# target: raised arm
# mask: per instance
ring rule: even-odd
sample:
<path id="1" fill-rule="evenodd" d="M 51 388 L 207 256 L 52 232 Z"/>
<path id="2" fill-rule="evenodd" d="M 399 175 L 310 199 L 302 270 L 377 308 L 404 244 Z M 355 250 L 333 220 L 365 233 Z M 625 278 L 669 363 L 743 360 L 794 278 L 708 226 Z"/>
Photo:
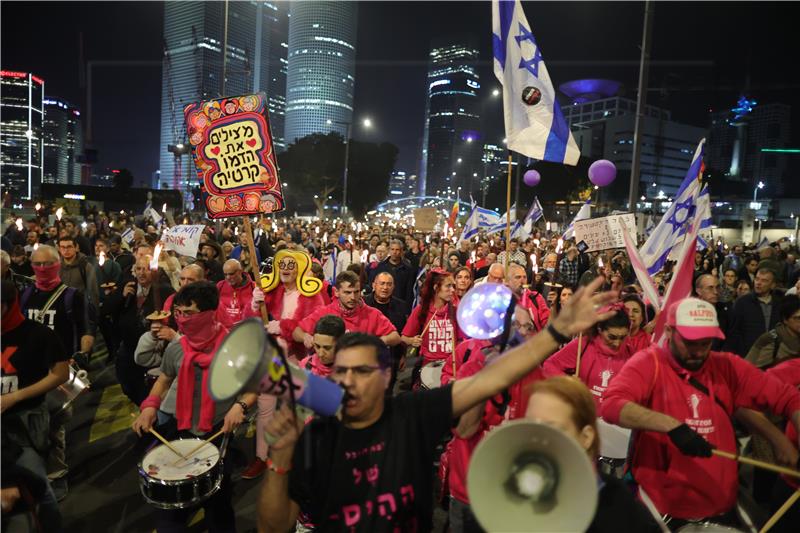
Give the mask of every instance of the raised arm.
<path id="1" fill-rule="evenodd" d="M 463 380 L 457 380 L 453 387 L 453 416 L 458 417 L 475 405 L 501 392 L 522 378 L 539 365 L 552 353 L 556 350 L 564 338 L 570 338 L 574 335 L 613 315 L 613 311 L 602 313 L 598 311 L 603 305 L 616 299 L 618 295 L 614 292 L 595 293 L 603 281 L 598 278 L 575 294 L 548 327 L 528 341 L 508 352 L 474 376 Z"/>

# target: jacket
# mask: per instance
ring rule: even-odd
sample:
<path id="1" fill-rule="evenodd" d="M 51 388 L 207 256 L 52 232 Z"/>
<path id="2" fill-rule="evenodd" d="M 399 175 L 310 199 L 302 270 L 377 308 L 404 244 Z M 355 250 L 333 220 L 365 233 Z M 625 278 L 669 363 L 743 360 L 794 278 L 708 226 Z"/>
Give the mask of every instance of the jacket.
<path id="1" fill-rule="evenodd" d="M 727 330 L 725 330 L 726 337 L 725 350 L 735 353 L 742 357 L 746 356 L 758 337 L 767 331 L 774 328 L 778 322 L 780 297 L 777 293 L 773 292 L 770 304 L 771 308 L 771 313 L 768 325 L 766 324 L 759 300 L 754 293 L 744 295 L 736 300 L 730 313 L 730 319 Z"/>
<path id="2" fill-rule="evenodd" d="M 299 359 L 306 354 L 306 350 L 303 344 L 293 341 L 292 333 L 302 320 L 318 309 L 324 307 L 324 301 L 321 291 L 313 296 L 298 295 L 297 307 L 291 317 L 281 318 L 283 313 L 283 306 L 285 291 L 283 284 L 279 284 L 275 289 L 265 294 L 265 303 L 268 311 L 273 320 L 280 320 L 280 337 L 288 343 L 289 349 L 289 353 L 298 357 Z M 313 325 L 312 330 L 309 334 L 313 334 Z"/>
<path id="3" fill-rule="evenodd" d="M 76 288 L 85 294 L 96 310 L 99 306 L 99 286 L 96 277 L 95 270 L 88 260 L 88 257 L 79 252 L 75 259 L 71 264 L 67 264 L 62 260 L 61 264 L 60 275 L 62 282 L 67 286 Z"/>
<path id="4" fill-rule="evenodd" d="M 251 307 L 252 296 L 254 285 L 253 281 L 245 275 L 245 283 L 238 287 L 234 287 L 225 280 L 221 281 L 217 283 L 217 288 L 219 292 L 219 302 L 216 313 L 217 319 L 226 329 L 230 329 L 234 325 L 249 317 L 261 316 L 258 311 L 253 311 Z"/>
<path id="5" fill-rule="evenodd" d="M 784 361 L 795 358 L 800 357 L 800 339 L 789 332 L 785 325 L 780 321 L 775 328 L 761 335 L 755 342 L 747 354 L 746 359 L 755 366 L 762 369 L 771 367 Z"/>

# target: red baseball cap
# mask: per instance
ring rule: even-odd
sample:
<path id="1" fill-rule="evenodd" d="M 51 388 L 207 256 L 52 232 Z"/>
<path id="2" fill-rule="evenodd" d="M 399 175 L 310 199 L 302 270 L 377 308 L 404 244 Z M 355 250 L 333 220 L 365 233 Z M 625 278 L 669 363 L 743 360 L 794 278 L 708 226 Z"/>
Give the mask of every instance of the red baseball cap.
<path id="1" fill-rule="evenodd" d="M 667 319 L 667 325 L 675 328 L 682 337 L 690 341 L 711 338 L 725 339 L 725 336 L 719 327 L 716 310 L 712 304 L 696 298 L 686 298 L 671 305 L 668 310 Z"/>

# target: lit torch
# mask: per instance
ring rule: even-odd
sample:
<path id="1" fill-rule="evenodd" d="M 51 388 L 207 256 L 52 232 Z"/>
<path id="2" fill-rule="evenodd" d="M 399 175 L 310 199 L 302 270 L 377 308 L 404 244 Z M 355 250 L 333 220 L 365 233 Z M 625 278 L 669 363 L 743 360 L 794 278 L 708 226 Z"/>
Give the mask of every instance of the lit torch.
<path id="1" fill-rule="evenodd" d="M 146 317 L 149 320 L 161 320 L 169 316 L 169 313 L 161 310 L 162 305 L 159 288 L 159 277 L 158 268 L 159 259 L 162 249 L 162 244 L 160 241 L 155 245 L 153 256 L 149 265 L 151 273 L 151 289 L 153 293 L 154 312 Z"/>
<path id="2" fill-rule="evenodd" d="M 37 202 L 34 207 L 37 212 L 40 211 L 41 207 L 42 207 L 41 203 Z"/>
<path id="3" fill-rule="evenodd" d="M 105 252 L 101 251 L 98 258 L 98 265 L 102 268 L 106 260 Z"/>
<path id="4" fill-rule="evenodd" d="M 15 224 L 17 228 L 17 230 L 21 232 L 23 229 L 23 222 L 21 218 L 17 218 L 15 222 Z"/>
<path id="5" fill-rule="evenodd" d="M 534 274 L 538 274 L 538 268 L 537 259 L 535 254 L 531 254 L 530 257 L 532 264 L 532 270 Z"/>
<path id="6" fill-rule="evenodd" d="M 59 221 L 60 222 L 63 215 L 63 207 L 59 207 L 56 211 L 56 215 L 57 221 Z"/>
<path id="7" fill-rule="evenodd" d="M 563 239 L 559 238 L 557 242 L 557 244 L 555 252 L 557 255 L 560 254 L 563 248 Z"/>
<path id="8" fill-rule="evenodd" d="M 363 250 L 360 256 L 360 259 L 362 264 L 366 264 L 368 260 L 369 251 L 366 249 L 364 250 Z"/>
<path id="9" fill-rule="evenodd" d="M 164 203 L 162 207 L 162 213 L 166 213 L 167 205 L 167 203 Z"/>

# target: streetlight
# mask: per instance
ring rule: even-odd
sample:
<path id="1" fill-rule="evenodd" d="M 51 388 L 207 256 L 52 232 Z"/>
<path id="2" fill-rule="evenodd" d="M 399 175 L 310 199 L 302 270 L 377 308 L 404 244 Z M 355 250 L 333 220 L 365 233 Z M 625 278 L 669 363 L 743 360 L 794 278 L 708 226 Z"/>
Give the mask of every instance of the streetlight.
<path id="1" fill-rule="evenodd" d="M 343 181 L 342 215 L 344 219 L 347 215 L 348 211 L 347 204 L 347 200 L 349 161 L 349 155 L 350 139 L 352 132 L 352 122 L 336 121 L 327 118 L 326 122 L 328 125 L 337 124 L 347 126 L 346 135 L 344 140 L 345 144 L 345 161 Z M 364 127 L 369 128 L 372 126 L 372 122 L 370 118 L 365 118 L 362 123 Z"/>
<path id="2" fill-rule="evenodd" d="M 750 205 L 750 208 L 754 210 L 759 210 L 761 207 L 761 203 L 757 201 L 757 194 L 759 190 L 764 188 L 765 184 L 760 180 L 754 189 L 753 200 Z"/>

